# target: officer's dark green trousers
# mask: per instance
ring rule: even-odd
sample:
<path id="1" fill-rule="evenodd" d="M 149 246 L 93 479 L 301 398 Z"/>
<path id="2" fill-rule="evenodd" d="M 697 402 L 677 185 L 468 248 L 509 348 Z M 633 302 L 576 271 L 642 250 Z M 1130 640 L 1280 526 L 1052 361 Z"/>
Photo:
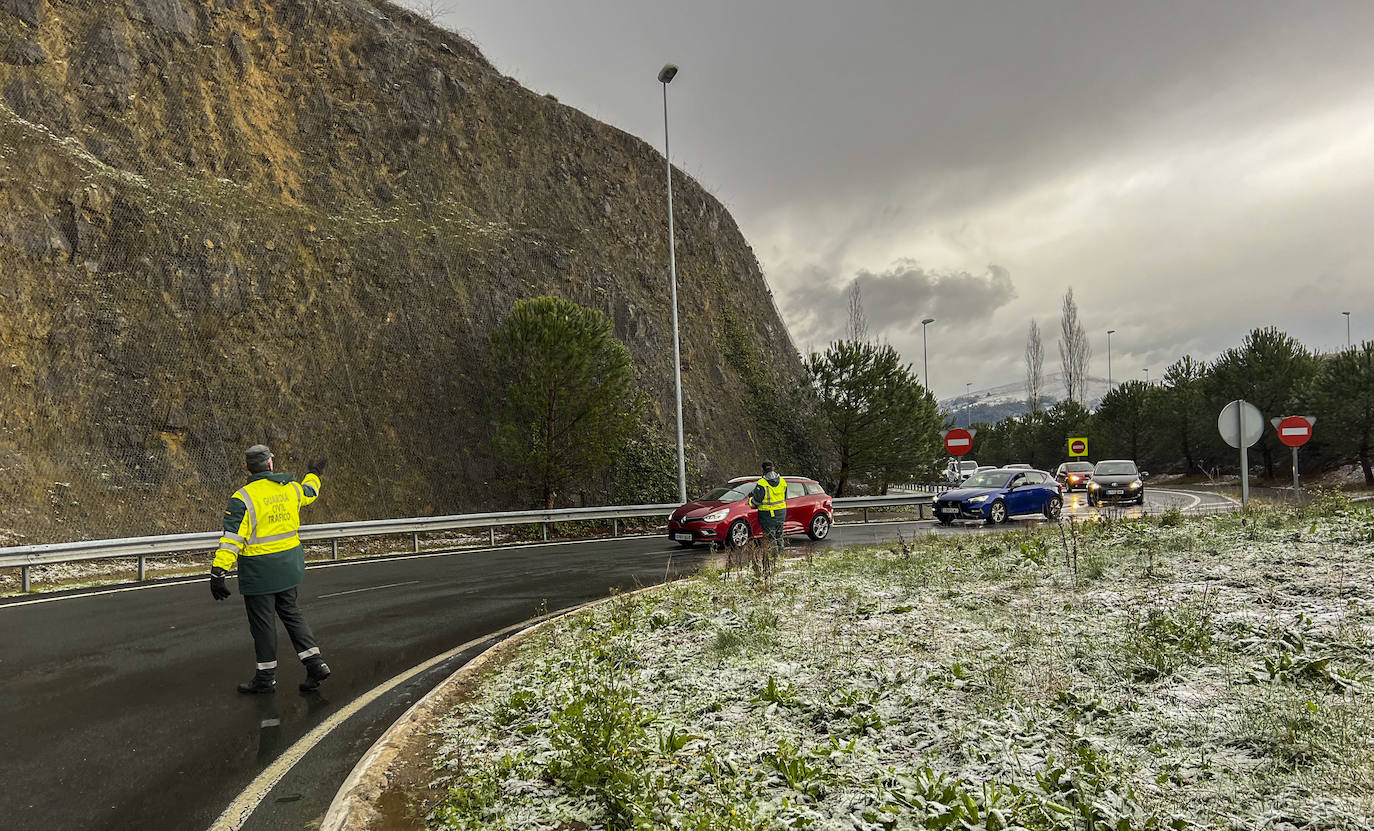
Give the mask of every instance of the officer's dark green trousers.
<path id="1" fill-rule="evenodd" d="M 769 539 L 777 549 L 781 550 L 783 546 L 783 534 L 786 512 L 785 508 L 774 513 L 760 508 L 758 515 L 760 527 L 765 538 Z"/>

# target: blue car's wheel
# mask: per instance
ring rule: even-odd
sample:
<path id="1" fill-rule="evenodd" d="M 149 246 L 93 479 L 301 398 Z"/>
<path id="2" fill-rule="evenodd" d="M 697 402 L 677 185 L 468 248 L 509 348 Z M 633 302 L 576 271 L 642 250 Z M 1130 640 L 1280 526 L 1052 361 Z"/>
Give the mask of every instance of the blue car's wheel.
<path id="1" fill-rule="evenodd" d="M 988 525 L 993 525 L 1006 522 L 1007 518 L 1007 513 L 1006 506 L 1003 500 L 999 499 L 992 503 L 988 510 L 987 521 Z"/>
<path id="2" fill-rule="evenodd" d="M 1060 516 L 1062 509 L 1062 500 L 1058 495 L 1050 497 L 1045 506 L 1044 511 L 1045 516 L 1051 520 L 1055 520 Z"/>

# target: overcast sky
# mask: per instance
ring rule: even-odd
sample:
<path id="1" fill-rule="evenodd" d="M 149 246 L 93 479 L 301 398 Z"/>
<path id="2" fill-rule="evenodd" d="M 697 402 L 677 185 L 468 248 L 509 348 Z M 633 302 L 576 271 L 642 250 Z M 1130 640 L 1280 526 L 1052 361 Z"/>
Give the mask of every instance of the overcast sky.
<path id="1" fill-rule="evenodd" d="M 845 331 L 845 288 L 859 279 L 872 329 L 921 370 L 920 318 L 930 316 L 930 382 L 941 398 L 1022 378 L 1025 334 L 1031 318 L 1046 332 L 1047 371 L 1055 371 L 1059 299 L 1072 286 L 1094 345 L 1092 374 L 1106 376 L 1106 329 L 1112 329 L 1113 379 L 1153 376 L 1185 352 L 1208 360 L 1256 326 L 1277 325 L 1319 350 L 1345 346 L 1345 309 L 1352 312 L 1355 341 L 1374 333 L 1374 2 L 883 2 L 699 0 L 447 0 L 439 22 L 474 41 L 501 72 L 662 148 L 661 92 L 654 76 L 665 61 L 682 67 L 669 92 L 673 161 L 725 202 L 753 246 L 800 350 L 819 348 Z"/>

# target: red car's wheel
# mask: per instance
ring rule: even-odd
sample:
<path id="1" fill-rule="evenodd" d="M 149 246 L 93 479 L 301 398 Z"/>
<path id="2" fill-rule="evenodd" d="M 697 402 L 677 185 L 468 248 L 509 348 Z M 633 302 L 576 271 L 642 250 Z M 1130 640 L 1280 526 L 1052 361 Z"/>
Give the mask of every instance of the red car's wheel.
<path id="1" fill-rule="evenodd" d="M 741 519 L 733 523 L 729 528 L 726 539 L 730 547 L 737 548 L 743 547 L 749 543 L 752 537 L 748 521 Z"/>
<path id="2" fill-rule="evenodd" d="M 810 538 L 817 541 L 825 539 L 828 535 L 831 525 L 831 521 L 829 516 L 822 512 L 815 515 L 810 524 L 807 533 Z"/>

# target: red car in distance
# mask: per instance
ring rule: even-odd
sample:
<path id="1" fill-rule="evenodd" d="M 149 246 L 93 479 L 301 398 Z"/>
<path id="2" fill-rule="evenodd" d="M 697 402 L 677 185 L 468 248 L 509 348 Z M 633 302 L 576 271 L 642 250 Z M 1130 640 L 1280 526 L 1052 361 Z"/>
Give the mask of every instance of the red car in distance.
<path id="1" fill-rule="evenodd" d="M 749 506 L 748 499 L 760 477 L 736 477 L 699 499 L 681 506 L 674 511 L 668 521 L 668 537 L 685 548 L 698 543 L 709 543 L 732 547 L 740 547 L 763 536 L 758 521 L 757 510 Z M 805 534 L 814 540 L 823 540 L 828 536 L 833 520 L 833 500 L 816 480 L 803 477 L 783 476 L 787 482 L 786 499 L 787 511 L 783 534 L 790 536 Z"/>
<path id="2" fill-rule="evenodd" d="M 1095 467 L 1092 462 L 1078 461 L 1061 463 L 1056 473 L 1056 479 L 1065 490 L 1070 492 L 1076 489 L 1088 490 L 1093 477 Z"/>

